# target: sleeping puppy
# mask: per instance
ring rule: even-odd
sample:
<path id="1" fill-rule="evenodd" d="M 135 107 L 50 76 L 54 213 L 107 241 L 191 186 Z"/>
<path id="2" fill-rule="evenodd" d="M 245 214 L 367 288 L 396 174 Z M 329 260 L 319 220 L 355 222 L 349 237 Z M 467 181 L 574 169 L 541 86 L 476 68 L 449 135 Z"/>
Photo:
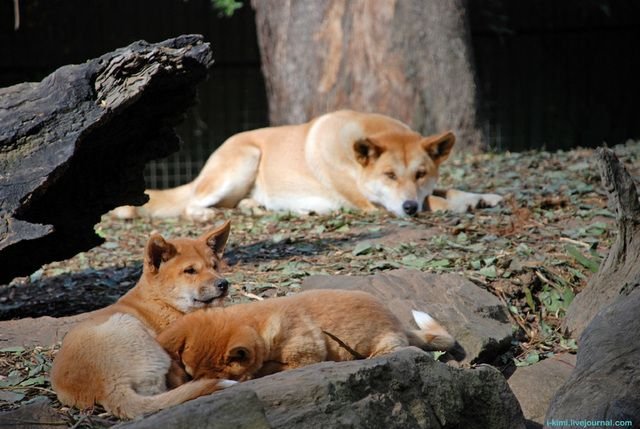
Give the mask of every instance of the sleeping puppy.
<path id="1" fill-rule="evenodd" d="M 341 361 L 375 357 L 408 346 L 416 346 L 424 350 L 449 351 L 455 359 L 462 360 L 465 354 L 463 349 L 449 333 L 425 312 L 413 311 L 414 318 L 420 329 L 407 330 L 380 300 L 366 292 L 335 290 L 316 290 L 285 297 L 221 308 L 214 308 L 195 312 L 184 316 L 160 333 L 157 340 L 193 379 L 220 378 L 242 381 L 289 369 L 324 361 Z"/>

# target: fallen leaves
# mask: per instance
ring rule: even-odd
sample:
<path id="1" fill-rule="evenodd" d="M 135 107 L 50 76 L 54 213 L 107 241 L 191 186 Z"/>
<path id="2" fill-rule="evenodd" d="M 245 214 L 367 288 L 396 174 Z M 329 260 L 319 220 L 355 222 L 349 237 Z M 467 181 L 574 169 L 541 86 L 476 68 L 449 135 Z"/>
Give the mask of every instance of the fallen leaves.
<path id="1" fill-rule="evenodd" d="M 606 198 L 592 166 L 592 150 L 580 150 L 556 153 L 538 152 L 473 155 L 455 157 L 443 165 L 442 186 L 480 192 L 493 192 L 509 196 L 501 206 L 472 213 L 422 213 L 413 219 L 397 218 L 387 213 L 363 213 L 347 210 L 324 215 L 297 216 L 289 213 L 269 213 L 257 215 L 239 210 L 222 211 L 218 220 L 232 219 L 232 231 L 225 255 L 229 265 L 225 274 L 232 284 L 231 301 L 242 302 L 279 296 L 298 291 L 303 278 L 311 275 L 334 274 L 363 275 L 398 268 L 410 268 L 423 271 L 459 273 L 497 295 L 509 309 L 517 339 L 505 364 L 528 365 L 559 351 L 576 351 L 576 340 L 565 338 L 559 327 L 565 311 L 599 265 L 617 232 L 613 227 L 613 214 L 607 210 Z M 103 245 L 69 260 L 49 264 L 31 276 L 0 287 L 0 315 L 4 318 L 75 313 L 108 304 L 132 286 L 138 278 L 142 250 L 150 232 L 155 229 L 166 237 L 195 236 L 214 225 L 176 219 L 119 221 L 105 217 L 95 230 L 108 241 Z M 0 392 L 0 403 L 19 403 L 48 389 L 47 366 L 54 349 L 0 351 L 0 380 L 7 384 Z M 640 143 L 631 143 L 615 149 L 623 153 L 627 164 L 640 165 Z"/>
<path id="2" fill-rule="evenodd" d="M 53 348 L 36 347 L 28 349 L 20 346 L 0 348 L 0 410 L 12 409 L 24 399 L 43 394 L 52 395 L 48 375 L 53 359 Z"/>

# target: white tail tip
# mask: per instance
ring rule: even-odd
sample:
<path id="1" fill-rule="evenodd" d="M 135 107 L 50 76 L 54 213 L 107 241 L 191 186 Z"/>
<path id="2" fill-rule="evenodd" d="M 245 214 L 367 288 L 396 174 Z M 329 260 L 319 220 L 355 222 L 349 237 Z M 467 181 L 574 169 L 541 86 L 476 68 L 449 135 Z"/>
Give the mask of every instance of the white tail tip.
<path id="1" fill-rule="evenodd" d="M 413 317 L 419 328 L 423 330 L 433 328 L 440 325 L 428 314 L 425 312 L 414 310 L 412 310 Z"/>

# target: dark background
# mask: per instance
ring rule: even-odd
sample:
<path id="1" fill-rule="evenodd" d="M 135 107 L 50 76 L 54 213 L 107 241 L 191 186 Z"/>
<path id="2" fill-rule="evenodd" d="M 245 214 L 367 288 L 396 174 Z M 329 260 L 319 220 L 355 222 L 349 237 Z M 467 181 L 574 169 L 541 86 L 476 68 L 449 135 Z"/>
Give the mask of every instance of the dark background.
<path id="1" fill-rule="evenodd" d="M 493 149 L 517 151 L 542 148 L 551 150 L 617 144 L 640 135 L 640 2 L 632 0 L 469 0 L 469 18 L 477 77 L 481 129 Z M 212 150 L 229 136 L 240 131 L 268 125 L 267 105 L 258 49 L 253 12 L 247 3 L 230 18 L 222 17 L 208 0 L 20 0 L 20 28 L 15 32 L 12 0 L 0 0 L 0 87 L 26 81 L 37 81 L 62 65 L 82 62 L 140 39 L 155 42 L 186 33 L 200 33 L 212 44 L 215 61 L 209 80 L 202 84 L 199 103 L 178 130 L 185 143 L 182 151 L 164 160 L 151 163 L 146 170 L 149 187 L 167 187 L 187 182 L 195 176 Z"/>

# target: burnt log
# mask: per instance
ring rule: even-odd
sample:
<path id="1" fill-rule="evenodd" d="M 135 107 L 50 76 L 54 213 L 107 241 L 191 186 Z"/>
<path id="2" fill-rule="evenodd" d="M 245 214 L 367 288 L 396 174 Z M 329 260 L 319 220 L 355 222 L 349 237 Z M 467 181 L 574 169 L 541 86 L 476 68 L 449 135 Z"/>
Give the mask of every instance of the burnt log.
<path id="1" fill-rule="evenodd" d="M 196 85 L 204 79 L 213 61 L 210 46 L 198 35 L 186 35 L 154 44 L 140 41 L 82 64 L 63 66 L 38 83 L 24 83 L 0 89 L 0 285 L 17 276 L 29 274 L 45 263 L 65 259 L 100 244 L 103 240 L 95 234 L 94 227 L 101 215 L 115 207 L 126 204 L 138 205 L 146 202 L 143 172 L 146 161 L 166 156 L 178 149 L 180 141 L 174 130 L 175 125 L 183 120 L 186 109 L 195 103 Z"/>

